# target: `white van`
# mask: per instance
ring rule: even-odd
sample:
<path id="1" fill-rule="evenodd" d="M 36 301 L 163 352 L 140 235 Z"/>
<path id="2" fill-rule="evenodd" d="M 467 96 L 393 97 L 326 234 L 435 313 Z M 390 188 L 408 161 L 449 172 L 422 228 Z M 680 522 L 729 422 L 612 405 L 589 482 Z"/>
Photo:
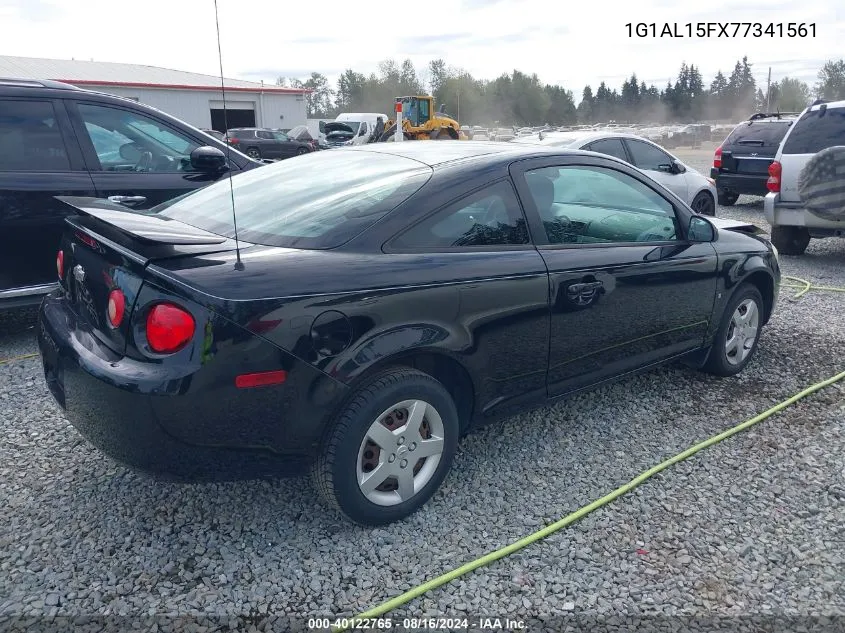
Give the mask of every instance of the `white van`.
<path id="1" fill-rule="evenodd" d="M 387 115 L 380 113 L 340 113 L 333 122 L 320 123 L 320 130 L 325 136 L 326 143 L 333 148 L 346 145 L 359 145 L 379 140 L 374 135 L 383 133 L 386 122 L 390 119 Z M 381 125 L 378 124 L 381 118 Z"/>

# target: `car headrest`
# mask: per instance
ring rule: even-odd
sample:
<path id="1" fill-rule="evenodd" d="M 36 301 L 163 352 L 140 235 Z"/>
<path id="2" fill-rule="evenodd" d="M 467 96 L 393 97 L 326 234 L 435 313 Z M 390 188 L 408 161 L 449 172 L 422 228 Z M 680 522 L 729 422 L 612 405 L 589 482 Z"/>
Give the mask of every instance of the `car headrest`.
<path id="1" fill-rule="evenodd" d="M 546 215 L 551 209 L 554 202 L 554 185 L 551 179 L 544 175 L 535 173 L 526 175 L 526 179 L 539 212 Z"/>

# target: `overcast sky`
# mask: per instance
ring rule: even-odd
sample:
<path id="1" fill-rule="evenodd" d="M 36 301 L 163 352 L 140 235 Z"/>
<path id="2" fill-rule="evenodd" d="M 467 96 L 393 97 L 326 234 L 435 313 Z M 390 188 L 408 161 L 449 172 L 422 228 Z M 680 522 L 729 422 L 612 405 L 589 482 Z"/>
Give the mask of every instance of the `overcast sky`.
<path id="1" fill-rule="evenodd" d="M 615 89 L 634 71 L 639 79 L 662 86 L 675 77 L 682 61 L 698 65 L 708 85 L 719 68 L 728 75 L 736 60 L 747 53 L 759 85 L 764 86 L 769 66 L 774 81 L 786 75 L 815 84 L 817 72 L 826 59 L 845 55 L 845 0 L 701 0 L 605 0 L 601 2 L 550 0 L 455 0 L 392 3 L 384 0 L 302 2 L 297 0 L 218 0 L 225 76 L 273 83 L 278 76 L 303 77 L 316 70 L 334 79 L 347 67 L 369 74 L 383 58 L 411 59 L 420 72 L 437 56 L 477 77 L 490 79 L 514 69 L 537 73 L 543 82 L 563 85 L 579 99 L 585 83 L 596 87 L 602 80 Z M 0 54 L 137 63 L 214 74 L 219 70 L 213 0 L 0 0 Z M 629 38 L 625 23 L 730 22 L 816 23 L 816 38 L 713 37 L 709 39 Z"/>

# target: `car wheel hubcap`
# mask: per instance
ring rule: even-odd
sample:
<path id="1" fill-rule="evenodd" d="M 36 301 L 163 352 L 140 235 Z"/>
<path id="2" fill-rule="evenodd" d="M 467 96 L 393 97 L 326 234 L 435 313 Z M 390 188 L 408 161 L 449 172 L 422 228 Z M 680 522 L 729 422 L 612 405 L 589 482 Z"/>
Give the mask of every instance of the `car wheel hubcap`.
<path id="1" fill-rule="evenodd" d="M 383 412 L 370 426 L 359 448 L 356 470 L 358 484 L 361 491 L 369 501 L 382 506 L 392 506 L 408 500 L 420 491 L 432 478 L 441 459 L 444 445 L 444 429 L 442 418 L 432 405 L 421 400 L 406 400 L 396 404 Z"/>
<path id="2" fill-rule="evenodd" d="M 734 312 L 728 329 L 725 347 L 727 361 L 733 365 L 741 364 L 750 354 L 756 340 L 759 322 L 759 312 L 756 302 L 751 299 L 747 299 L 739 304 Z"/>

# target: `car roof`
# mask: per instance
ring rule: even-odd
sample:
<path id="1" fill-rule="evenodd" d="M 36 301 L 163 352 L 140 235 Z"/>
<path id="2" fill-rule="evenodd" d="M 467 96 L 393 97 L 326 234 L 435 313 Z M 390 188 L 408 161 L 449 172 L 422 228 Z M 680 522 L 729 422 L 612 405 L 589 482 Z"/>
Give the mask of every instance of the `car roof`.
<path id="1" fill-rule="evenodd" d="M 483 141 L 481 142 L 444 140 L 446 141 L 410 141 L 378 143 L 347 147 L 337 151 L 364 151 L 395 155 L 418 161 L 432 167 L 449 163 L 459 162 L 487 157 L 488 159 L 523 157 L 553 153 L 582 153 L 573 151 L 562 152 L 559 148 L 548 148 L 532 144 L 518 144 L 510 142 L 497 142 Z"/>
<path id="2" fill-rule="evenodd" d="M 73 85 L 66 83 L 50 80 L 0 77 L 0 86 L 11 86 L 15 87 L 44 88 L 79 91 L 83 89 Z"/>
<path id="3" fill-rule="evenodd" d="M 541 141 L 538 134 L 522 137 L 513 141 L 517 144 L 526 145 L 548 146 L 553 147 L 557 145 L 570 147 L 606 138 L 623 138 L 639 140 L 656 146 L 654 142 L 642 136 L 626 132 L 617 132 L 610 129 L 608 130 L 599 130 L 564 132 L 553 132 L 543 133 L 543 138 Z"/>

